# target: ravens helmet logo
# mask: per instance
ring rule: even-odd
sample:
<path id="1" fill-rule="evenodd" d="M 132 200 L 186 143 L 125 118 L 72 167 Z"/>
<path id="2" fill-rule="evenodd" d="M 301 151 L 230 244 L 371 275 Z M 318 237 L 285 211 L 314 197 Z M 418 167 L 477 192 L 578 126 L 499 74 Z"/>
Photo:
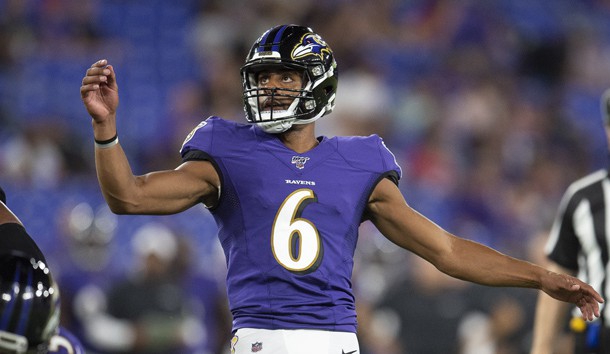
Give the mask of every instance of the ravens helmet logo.
<path id="1" fill-rule="evenodd" d="M 291 56 L 293 59 L 297 59 L 312 55 L 317 57 L 323 60 L 325 53 L 331 53 L 331 49 L 322 38 L 318 35 L 314 33 L 309 33 L 304 35 L 300 42 L 292 51 Z"/>

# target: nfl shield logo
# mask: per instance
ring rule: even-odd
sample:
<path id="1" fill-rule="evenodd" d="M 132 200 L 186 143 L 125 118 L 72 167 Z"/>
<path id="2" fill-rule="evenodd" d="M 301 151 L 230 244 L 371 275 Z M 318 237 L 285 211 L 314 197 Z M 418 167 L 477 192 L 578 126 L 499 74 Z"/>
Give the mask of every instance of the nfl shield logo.
<path id="1" fill-rule="evenodd" d="M 251 351 L 254 352 L 258 352 L 262 350 L 263 348 L 263 346 L 262 342 L 255 342 L 257 343 L 253 343 L 252 346 Z"/>
<path id="2" fill-rule="evenodd" d="M 308 157 L 297 156 L 293 156 L 291 162 L 293 164 L 299 169 L 303 169 L 305 164 L 310 158 Z"/>

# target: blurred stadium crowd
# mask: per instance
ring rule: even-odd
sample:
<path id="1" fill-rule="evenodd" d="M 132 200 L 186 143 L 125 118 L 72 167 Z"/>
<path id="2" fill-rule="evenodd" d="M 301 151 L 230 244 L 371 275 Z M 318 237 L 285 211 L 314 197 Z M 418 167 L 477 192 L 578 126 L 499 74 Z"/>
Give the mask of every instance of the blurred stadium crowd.
<path id="1" fill-rule="evenodd" d="M 211 114 L 243 122 L 239 69 L 256 35 L 279 23 L 295 23 L 310 26 L 327 40 L 335 52 L 340 72 L 336 112 L 318 122 L 319 135 L 381 134 L 405 172 L 401 187 L 409 203 L 449 231 L 482 242 L 514 256 L 541 261 L 541 245 L 564 190 L 572 180 L 609 163 L 599 109 L 599 96 L 610 83 L 610 0 L 465 0 L 304 0 L 300 1 L 258 0 L 0 0 L 0 182 L 9 193 L 8 203 L 19 214 L 59 274 L 79 287 L 95 283 L 102 291 L 137 267 L 132 235 L 158 221 L 188 243 L 190 272 L 216 280 L 221 289 L 223 275 L 213 221 L 202 206 L 174 216 L 114 216 L 107 213 L 95 176 L 91 127 L 77 91 L 86 69 L 96 60 L 107 57 L 117 71 L 122 100 L 119 107 L 119 136 L 136 173 L 178 166 L 181 142 L 197 123 Z M 384 241 L 369 224 L 363 224 L 353 285 L 360 297 L 363 353 L 526 353 L 535 293 L 482 288 L 450 280 Z M 87 336 L 86 324 L 78 323 L 80 336 Z M 209 345 L 189 352 L 212 353 Z M 96 348 L 100 352 L 120 352 L 121 348 Z M 66 313 L 77 307 L 69 302 Z"/>

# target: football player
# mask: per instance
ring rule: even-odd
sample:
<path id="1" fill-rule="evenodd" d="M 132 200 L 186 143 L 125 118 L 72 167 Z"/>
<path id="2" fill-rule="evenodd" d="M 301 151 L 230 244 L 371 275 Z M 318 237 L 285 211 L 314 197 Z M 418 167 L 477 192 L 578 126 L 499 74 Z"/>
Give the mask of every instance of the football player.
<path id="1" fill-rule="evenodd" d="M 43 354 L 48 353 L 71 354 L 82 354 L 84 351 L 78 339 L 69 332 L 59 325 L 60 305 L 58 288 L 48 267 L 44 256 L 34 241 L 29 235 L 21 222 L 7 206 L 4 192 L 0 186 L 0 353 L 13 354 Z"/>
<path id="2" fill-rule="evenodd" d="M 408 206 L 397 185 L 402 171 L 380 136 L 354 137 L 335 137 L 315 136 L 315 121 L 334 109 L 338 78 L 337 64 L 331 47 L 312 29 L 296 25 L 280 25 L 267 30 L 253 45 L 241 70 L 245 115 L 249 124 L 240 124 L 213 116 L 200 123 L 187 137 L 181 149 L 183 163 L 174 169 L 134 176 L 117 135 L 116 112 L 119 101 L 117 79 L 114 69 L 107 60 L 99 60 L 87 70 L 80 89 L 83 102 L 92 118 L 98 179 L 107 203 L 114 212 L 128 214 L 173 214 L 203 202 L 219 225 L 219 238 L 226 254 L 228 267 L 227 288 L 233 323 L 232 349 L 234 353 L 359 353 L 355 304 L 351 283 L 354 253 L 360 224 L 368 219 L 391 241 L 431 262 L 441 271 L 457 278 L 492 286 L 526 287 L 540 289 L 557 299 L 575 303 L 589 321 L 599 314 L 599 303 L 604 300 L 587 284 L 573 277 L 552 273 L 536 265 L 507 256 L 483 245 L 456 236 L 442 229 Z"/>

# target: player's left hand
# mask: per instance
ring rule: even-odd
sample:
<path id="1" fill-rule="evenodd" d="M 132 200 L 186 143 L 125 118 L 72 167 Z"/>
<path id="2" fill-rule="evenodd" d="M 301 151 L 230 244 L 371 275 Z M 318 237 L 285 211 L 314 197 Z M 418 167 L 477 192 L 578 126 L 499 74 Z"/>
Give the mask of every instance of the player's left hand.
<path id="1" fill-rule="evenodd" d="M 593 289 L 590 285 L 574 277 L 568 275 L 556 273 L 549 271 L 542 280 L 542 290 L 555 299 L 575 304 L 580 310 L 585 320 L 590 321 L 600 316 L 599 305 L 605 301 L 598 292 Z"/>

